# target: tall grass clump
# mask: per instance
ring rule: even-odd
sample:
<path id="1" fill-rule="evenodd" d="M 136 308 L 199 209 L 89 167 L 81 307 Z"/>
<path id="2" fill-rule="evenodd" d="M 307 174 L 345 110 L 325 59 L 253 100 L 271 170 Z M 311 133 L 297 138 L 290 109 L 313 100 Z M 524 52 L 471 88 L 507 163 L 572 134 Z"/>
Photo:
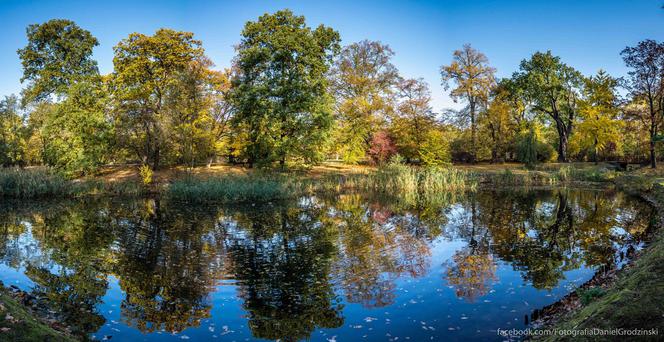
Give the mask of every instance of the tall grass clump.
<path id="1" fill-rule="evenodd" d="M 393 162 L 379 168 L 375 171 L 366 175 L 356 176 L 350 188 L 394 195 L 409 198 L 414 198 L 433 197 L 448 192 L 470 190 L 475 190 L 477 187 L 477 180 L 474 174 L 464 171 L 451 168 L 429 166 L 431 167 L 414 167 L 405 165 L 397 162 Z"/>
<path id="2" fill-rule="evenodd" d="M 11 198 L 25 198 L 48 197 L 61 197 L 71 195 L 74 190 L 72 183 L 59 174 L 46 169 L 35 169 L 3 168 L 0 171 L 0 197 Z"/>
<path id="3" fill-rule="evenodd" d="M 225 203 L 238 202 L 264 202 L 295 197 L 299 194 L 304 185 L 298 181 L 292 181 L 281 175 L 248 174 L 250 175 L 228 175 L 216 177 L 202 178 L 188 176 L 173 182 L 167 189 L 167 194 L 170 198 L 190 202 L 221 202 Z"/>

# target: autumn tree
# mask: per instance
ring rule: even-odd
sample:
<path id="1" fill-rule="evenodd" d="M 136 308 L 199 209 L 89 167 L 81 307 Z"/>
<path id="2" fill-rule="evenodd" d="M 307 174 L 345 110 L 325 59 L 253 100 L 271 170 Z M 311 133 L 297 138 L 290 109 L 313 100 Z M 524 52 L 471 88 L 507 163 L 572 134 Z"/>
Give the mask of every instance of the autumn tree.
<path id="1" fill-rule="evenodd" d="M 236 63 L 238 71 L 232 85 L 232 97 L 236 112 L 233 120 L 235 129 L 246 129 L 248 138 L 244 153 L 249 164 L 268 165 L 277 161 L 283 168 L 290 157 L 312 163 L 321 160 L 332 122 L 332 100 L 327 91 L 328 83 L 326 76 L 334 55 L 338 51 L 339 33 L 320 24 L 315 30 L 307 26 L 303 16 L 297 16 L 287 9 L 272 14 L 264 14 L 256 21 L 247 22 L 242 32 L 242 39 L 237 49 Z"/>
<path id="2" fill-rule="evenodd" d="M 521 87 L 520 93 L 527 98 L 532 110 L 548 117 L 555 125 L 558 137 L 558 162 L 568 162 L 567 151 L 568 143 L 578 116 L 578 104 L 583 78 L 579 72 L 563 63 L 560 58 L 552 55 L 549 50 L 545 53 L 537 52 L 529 59 L 521 62 L 519 71 L 515 72 L 513 76 L 514 81 Z"/>
<path id="3" fill-rule="evenodd" d="M 367 152 L 371 159 L 375 164 L 383 164 L 396 154 L 398 150 L 393 138 L 386 130 L 381 130 L 374 133 L 370 142 L 369 146 L 369 150 Z"/>
<path id="4" fill-rule="evenodd" d="M 52 95 L 61 96 L 67 93 L 69 87 L 76 81 L 89 76 L 98 74 L 97 63 L 92 57 L 93 48 L 98 45 L 97 39 L 89 32 L 81 28 L 72 21 L 63 19 L 53 19 L 45 23 L 29 25 L 27 29 L 28 45 L 18 51 L 23 68 L 22 82 L 28 81 L 28 85 L 23 94 L 23 103 L 26 104 L 33 101 L 45 100 Z"/>
<path id="5" fill-rule="evenodd" d="M 399 79 L 398 71 L 391 61 L 394 53 L 389 46 L 376 41 L 365 40 L 344 47 L 335 63 L 332 73 L 332 90 L 336 99 L 336 113 L 337 129 L 335 133 L 337 147 L 346 162 L 355 163 L 363 159 L 371 141 L 373 134 L 380 129 L 391 109 L 391 99 L 394 93 L 394 88 Z"/>
<path id="6" fill-rule="evenodd" d="M 503 82 L 499 82 L 498 86 L 493 89 L 491 93 L 491 98 L 488 106 L 480 116 L 479 124 L 488 134 L 491 151 L 491 162 L 494 163 L 502 161 L 508 149 L 508 145 L 513 142 L 515 134 L 519 132 L 519 124 L 514 120 L 520 118 L 520 109 L 512 101 L 509 86 Z"/>
<path id="7" fill-rule="evenodd" d="M 116 139 L 126 148 L 134 153 L 143 163 L 151 165 L 156 170 L 164 160 L 170 161 L 174 158 L 171 137 L 173 124 L 173 114 L 186 115 L 170 101 L 182 90 L 183 74 L 187 72 L 193 63 L 203 63 L 204 52 L 200 41 L 194 39 L 193 33 L 176 31 L 169 29 L 159 29 L 154 35 L 150 36 L 138 33 L 132 33 L 115 47 L 114 65 L 115 70 L 112 76 L 112 89 L 115 102 L 114 111 L 114 121 L 117 135 Z"/>
<path id="8" fill-rule="evenodd" d="M 441 72 L 442 82 L 445 89 L 450 89 L 452 82 L 455 87 L 451 90 L 450 95 L 455 101 L 461 100 L 465 102 L 467 106 L 464 110 L 457 112 L 466 118 L 470 121 L 471 135 L 471 161 L 475 162 L 477 158 L 477 116 L 480 109 L 486 107 L 490 91 L 495 82 L 495 69 L 489 66 L 488 58 L 482 53 L 476 49 L 472 48 L 470 44 L 465 44 L 461 50 L 454 51 L 451 65 L 441 67 Z"/>
<path id="9" fill-rule="evenodd" d="M 659 124 L 664 113 L 664 44 L 653 40 L 645 40 L 640 42 L 635 47 L 626 47 L 621 54 L 626 65 L 631 69 L 628 74 L 628 88 L 634 98 L 642 99 L 646 103 L 648 111 L 646 119 L 649 127 L 650 145 L 650 163 L 652 168 L 656 168 L 656 162 L 655 145 L 658 140 Z"/>
<path id="10" fill-rule="evenodd" d="M 427 83 L 421 79 L 405 79 L 400 81 L 397 87 L 397 102 L 392 117 L 390 131 L 395 138 L 399 153 L 409 161 L 420 160 L 420 151 L 429 131 L 435 129 L 436 121 L 436 117 L 430 105 L 431 95 Z"/>
<path id="11" fill-rule="evenodd" d="M 25 164 L 26 160 L 25 156 L 27 145 L 27 128 L 24 123 L 24 118 L 20 110 L 18 97 L 14 95 L 6 97 L 0 101 L 0 165 L 4 166 L 19 165 Z"/>
<path id="12" fill-rule="evenodd" d="M 594 162 L 598 163 L 598 155 L 603 149 L 604 151 L 610 143 L 618 144 L 621 122 L 616 119 L 619 112 L 617 105 L 617 96 L 616 89 L 618 85 L 617 81 L 601 69 L 597 74 L 584 80 L 583 98 L 579 104 L 579 112 L 581 119 L 575 136 L 578 136 L 581 148 L 592 150 Z"/>

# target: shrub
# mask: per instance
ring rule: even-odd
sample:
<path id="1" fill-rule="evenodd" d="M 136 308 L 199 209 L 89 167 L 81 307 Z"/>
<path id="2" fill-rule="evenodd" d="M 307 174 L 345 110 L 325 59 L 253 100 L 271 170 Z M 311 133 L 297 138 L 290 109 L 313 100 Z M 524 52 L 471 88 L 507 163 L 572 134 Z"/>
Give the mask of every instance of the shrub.
<path id="1" fill-rule="evenodd" d="M 151 168 L 147 165 L 143 164 L 139 169 L 139 173 L 142 181 L 143 186 L 149 186 L 153 181 L 153 172 Z"/>
<path id="2" fill-rule="evenodd" d="M 584 305 L 588 305 L 589 304 L 597 298 L 602 297 L 606 292 L 605 290 L 600 287 L 589 287 L 591 288 L 582 289 L 578 289 L 577 292 L 578 295 L 582 304 Z"/>

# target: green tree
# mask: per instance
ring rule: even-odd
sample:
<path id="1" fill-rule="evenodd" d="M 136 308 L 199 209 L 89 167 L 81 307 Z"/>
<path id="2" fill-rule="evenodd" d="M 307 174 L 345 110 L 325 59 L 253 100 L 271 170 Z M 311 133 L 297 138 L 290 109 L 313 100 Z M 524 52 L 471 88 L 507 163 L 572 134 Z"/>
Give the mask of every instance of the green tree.
<path id="1" fill-rule="evenodd" d="M 561 62 L 560 58 L 552 55 L 549 50 L 545 53 L 537 52 L 528 60 L 523 60 L 520 65 L 520 70 L 514 73 L 513 78 L 521 88 L 520 93 L 527 98 L 532 110 L 542 114 L 551 119 L 556 127 L 558 138 L 558 162 L 568 162 L 567 151 L 568 143 L 578 116 L 578 101 L 583 80 L 582 75 L 574 69 Z"/>
<path id="2" fill-rule="evenodd" d="M 105 83 L 99 78 L 91 78 L 73 84 L 69 89 L 65 100 L 57 105 L 53 110 L 48 112 L 42 124 L 43 129 L 40 133 L 44 138 L 44 162 L 55 167 L 70 177 L 93 173 L 102 165 L 109 160 L 112 134 L 112 128 L 107 116 L 107 110 L 109 99 Z"/>
<path id="3" fill-rule="evenodd" d="M 601 69 L 596 75 L 584 80 L 585 85 L 583 93 L 584 97 L 580 102 L 579 109 L 580 116 L 582 120 L 578 125 L 576 135 L 579 139 L 580 147 L 593 150 L 593 159 L 596 164 L 598 161 L 598 154 L 607 147 L 609 143 L 618 144 L 620 139 L 620 129 L 622 122 L 617 119 L 618 111 L 616 89 L 618 85 L 617 81 Z"/>
<path id="4" fill-rule="evenodd" d="M 247 129 L 247 143 L 243 154 L 250 164 L 268 165 L 277 161 L 283 168 L 289 158 L 300 159 L 306 162 L 316 162 L 323 158 L 324 147 L 332 123 L 331 98 L 327 91 L 328 83 L 326 76 L 333 57 L 338 49 L 339 33 L 322 25 L 314 29 L 307 27 L 304 16 L 297 16 L 287 9 L 271 14 L 265 14 L 254 22 L 247 22 L 242 32 L 242 40 L 238 47 L 236 60 L 238 72 L 233 81 L 232 97 L 236 112 L 234 117 L 235 129 Z"/>
<path id="5" fill-rule="evenodd" d="M 450 82 L 454 82 L 457 86 L 450 93 L 451 97 L 456 101 L 461 99 L 467 103 L 467 109 L 457 112 L 462 115 L 463 121 L 469 120 L 471 129 L 471 161 L 475 162 L 477 158 L 477 117 L 478 111 L 482 106 L 486 107 L 491 89 L 495 83 L 495 69 L 488 65 L 488 58 L 481 52 L 472 48 L 470 44 L 465 44 L 461 50 L 454 51 L 452 63 L 448 66 L 441 66 L 441 75 L 443 84 L 446 90 L 450 88 Z"/>
<path id="6" fill-rule="evenodd" d="M 138 33 L 132 33 L 115 47 L 114 65 L 115 70 L 112 76 L 112 90 L 115 101 L 114 116 L 116 139 L 125 148 L 133 152 L 143 163 L 151 165 L 156 170 L 164 160 L 171 162 L 175 159 L 171 136 L 174 111 L 178 110 L 168 100 L 173 98 L 181 89 L 182 75 L 192 64 L 203 60 L 204 52 L 200 41 L 195 40 L 192 33 L 176 31 L 168 29 L 159 29 L 152 37 Z"/>
<path id="7" fill-rule="evenodd" d="M 87 31 L 76 25 L 73 21 L 62 19 L 53 19 L 45 23 L 29 25 L 27 29 L 28 45 L 17 51 L 23 66 L 23 75 L 21 82 L 29 81 L 29 83 L 23 94 L 23 103 L 48 99 L 50 95 L 60 96 L 66 94 L 70 85 L 76 81 L 89 76 L 98 74 L 97 63 L 91 57 L 94 47 L 98 45 L 98 40 Z"/>
<path id="8" fill-rule="evenodd" d="M 398 71 L 390 61 L 394 54 L 390 47 L 379 42 L 366 40 L 344 47 L 335 63 L 332 73 L 332 87 L 336 100 L 336 106 L 337 126 L 335 132 L 335 141 L 337 150 L 342 154 L 344 160 L 349 163 L 355 163 L 365 158 L 373 135 L 382 127 L 385 119 L 392 109 L 391 99 L 399 79 Z"/>
<path id="9" fill-rule="evenodd" d="M 27 128 L 24 123 L 24 118 L 20 113 L 18 98 L 14 95 L 4 98 L 0 103 L 0 165 L 4 166 L 17 165 L 21 165 L 26 162 L 27 134 Z"/>

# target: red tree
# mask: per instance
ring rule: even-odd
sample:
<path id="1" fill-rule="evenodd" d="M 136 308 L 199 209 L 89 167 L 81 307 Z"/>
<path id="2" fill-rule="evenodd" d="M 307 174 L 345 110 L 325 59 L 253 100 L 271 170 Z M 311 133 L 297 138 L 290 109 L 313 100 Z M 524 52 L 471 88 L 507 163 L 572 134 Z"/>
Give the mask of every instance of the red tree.
<path id="1" fill-rule="evenodd" d="M 393 140 L 390 136 L 388 132 L 382 130 L 373 134 L 370 144 L 370 147 L 368 153 L 374 163 L 381 164 L 387 161 L 394 155 L 397 153 L 397 148 Z"/>

